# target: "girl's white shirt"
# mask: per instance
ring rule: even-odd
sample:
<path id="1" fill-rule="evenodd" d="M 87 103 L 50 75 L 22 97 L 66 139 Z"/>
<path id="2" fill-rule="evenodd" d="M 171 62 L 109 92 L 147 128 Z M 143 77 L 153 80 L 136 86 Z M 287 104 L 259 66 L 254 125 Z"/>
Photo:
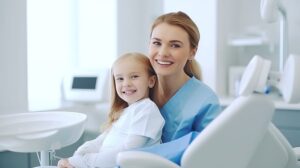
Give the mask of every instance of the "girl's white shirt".
<path id="1" fill-rule="evenodd" d="M 73 156 L 68 159 L 70 163 L 77 168 L 100 167 L 98 168 L 107 167 L 115 167 L 117 154 L 121 151 L 148 146 L 160 143 L 161 139 L 162 131 L 165 121 L 161 115 L 159 110 L 155 103 L 148 98 L 146 98 L 136 102 L 125 108 L 120 117 L 112 126 L 110 130 L 106 131 L 95 139 L 87 142 L 77 149 Z"/>

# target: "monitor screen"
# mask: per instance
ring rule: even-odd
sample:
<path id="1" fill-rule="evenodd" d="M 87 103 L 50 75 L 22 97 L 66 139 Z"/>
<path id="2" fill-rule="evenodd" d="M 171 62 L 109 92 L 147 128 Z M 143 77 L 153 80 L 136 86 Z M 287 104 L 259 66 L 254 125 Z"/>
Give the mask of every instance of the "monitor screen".
<path id="1" fill-rule="evenodd" d="M 73 77 L 72 88 L 73 89 L 96 89 L 96 87 L 97 77 Z"/>
<path id="2" fill-rule="evenodd" d="M 110 69 L 106 68 L 108 69 L 92 70 L 78 70 L 71 72 L 68 73 L 63 79 L 63 98 L 67 101 L 79 102 L 90 103 L 97 103 L 106 101 L 110 101 L 109 100 L 110 93 L 109 95 L 110 87 Z"/>

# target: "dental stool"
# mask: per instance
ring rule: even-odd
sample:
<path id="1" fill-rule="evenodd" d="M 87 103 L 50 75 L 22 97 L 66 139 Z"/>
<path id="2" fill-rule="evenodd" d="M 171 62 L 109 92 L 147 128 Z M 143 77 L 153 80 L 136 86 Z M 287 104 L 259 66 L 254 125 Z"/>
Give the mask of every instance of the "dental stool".
<path id="1" fill-rule="evenodd" d="M 183 153 L 180 166 L 160 156 L 150 153 L 139 151 L 127 151 L 119 153 L 117 160 L 118 165 L 122 168 L 213 168 L 300 168 L 295 151 L 286 139 L 277 128 L 273 125 L 271 121 L 275 108 L 273 103 L 269 97 L 261 93 L 266 83 L 271 64 L 269 61 L 255 55 L 248 65 L 243 75 L 239 92 L 240 95 L 216 118 L 199 134 Z"/>

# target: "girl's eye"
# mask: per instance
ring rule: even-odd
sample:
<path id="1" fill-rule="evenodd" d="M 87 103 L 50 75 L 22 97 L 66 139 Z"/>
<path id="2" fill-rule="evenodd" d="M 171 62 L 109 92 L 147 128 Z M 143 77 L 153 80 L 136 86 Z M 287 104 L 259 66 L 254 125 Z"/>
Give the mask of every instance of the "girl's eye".
<path id="1" fill-rule="evenodd" d="M 124 79 L 122 77 L 118 77 L 114 80 L 118 81 L 122 81 Z"/>
<path id="2" fill-rule="evenodd" d="M 134 75 L 130 77 L 133 79 L 135 79 L 139 77 L 138 75 Z"/>

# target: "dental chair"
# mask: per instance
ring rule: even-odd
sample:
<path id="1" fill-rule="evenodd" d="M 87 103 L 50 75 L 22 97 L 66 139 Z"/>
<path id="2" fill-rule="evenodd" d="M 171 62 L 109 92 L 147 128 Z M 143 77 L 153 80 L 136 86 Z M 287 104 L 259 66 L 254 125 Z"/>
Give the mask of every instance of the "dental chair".
<path id="1" fill-rule="evenodd" d="M 265 85 L 270 68 L 270 62 L 256 55 L 248 65 L 241 81 L 240 96 L 233 101 L 228 107 L 199 134 L 184 152 L 181 161 L 180 166 L 160 156 L 150 153 L 139 151 L 127 151 L 119 153 L 117 160 L 118 165 L 122 168 L 212 168 L 300 168 L 299 163 L 295 152 L 287 140 L 275 126 L 271 122 L 272 117 L 275 110 L 274 105 L 267 95 L 259 94 L 263 89 L 264 84 Z"/>

